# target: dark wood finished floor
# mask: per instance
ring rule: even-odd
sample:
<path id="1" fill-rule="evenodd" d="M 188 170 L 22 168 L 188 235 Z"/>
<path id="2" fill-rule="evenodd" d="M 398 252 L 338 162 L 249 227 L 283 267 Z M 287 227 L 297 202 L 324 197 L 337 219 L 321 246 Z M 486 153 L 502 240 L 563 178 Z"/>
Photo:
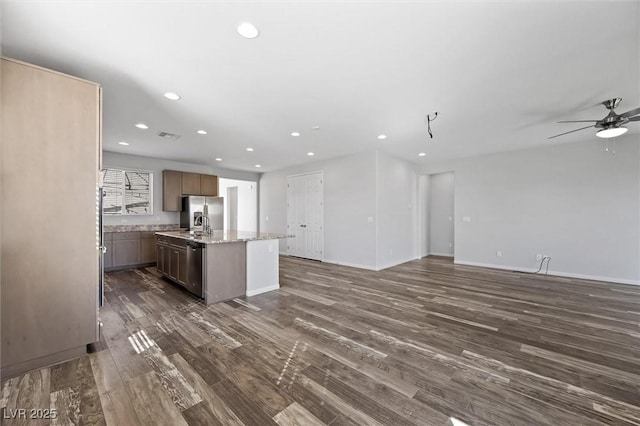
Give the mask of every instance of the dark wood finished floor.
<path id="1" fill-rule="evenodd" d="M 104 290 L 107 302 L 101 314 L 104 324 L 104 338 L 96 353 L 80 359 L 3 382 L 0 405 L 4 410 L 3 424 L 216 425 L 296 425 L 452 425 L 451 417 L 475 425 L 640 425 L 640 287 L 571 279 L 537 276 L 455 265 L 445 258 L 425 258 L 379 272 L 373 272 L 286 257 L 281 259 L 281 290 L 207 307 L 160 277 L 153 268 L 108 273 Z M 19 408 L 57 409 L 57 420 L 6 419 Z"/>

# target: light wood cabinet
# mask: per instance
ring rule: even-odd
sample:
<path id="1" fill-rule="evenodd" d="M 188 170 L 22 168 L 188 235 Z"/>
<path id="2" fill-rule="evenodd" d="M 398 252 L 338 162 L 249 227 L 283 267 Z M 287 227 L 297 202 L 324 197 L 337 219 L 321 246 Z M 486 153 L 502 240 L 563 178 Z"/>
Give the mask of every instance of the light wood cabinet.
<path id="1" fill-rule="evenodd" d="M 182 183 L 182 172 L 167 170 L 163 170 L 163 211 L 181 211 Z"/>
<path id="2" fill-rule="evenodd" d="M 98 340 L 98 305 L 99 255 L 96 224 L 98 220 L 96 208 L 97 177 L 101 168 L 101 90 L 98 84 L 14 60 L 2 58 L 1 64 L 2 150 L 1 161 L 3 191 L 0 216 L 2 232 L 1 255 L 2 259 L 1 278 L 2 285 L 1 316 L 1 375 L 3 379 L 31 370 L 71 359 L 86 354 L 87 345 Z M 58 213 L 55 220 L 43 221 L 42 206 Z"/>
<path id="3" fill-rule="evenodd" d="M 200 181 L 201 195 L 208 196 L 218 196 L 218 177 L 214 175 L 206 175 L 202 174 L 204 175 L 200 175 Z"/>
<path id="4" fill-rule="evenodd" d="M 182 172 L 182 196 L 191 195 L 201 195 L 201 187 L 200 189 L 201 181 L 201 174 Z"/>

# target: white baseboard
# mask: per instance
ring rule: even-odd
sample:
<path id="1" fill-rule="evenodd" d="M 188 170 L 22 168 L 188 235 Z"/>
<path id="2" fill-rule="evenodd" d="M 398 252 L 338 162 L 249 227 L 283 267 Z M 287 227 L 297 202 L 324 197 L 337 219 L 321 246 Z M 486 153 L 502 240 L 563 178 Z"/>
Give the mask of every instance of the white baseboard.
<path id="1" fill-rule="evenodd" d="M 609 282 L 633 285 L 640 285 L 640 280 L 632 280 L 620 278 L 597 276 L 591 275 L 570 273 L 566 272 L 549 270 L 547 274 L 550 275 L 569 278 L 573 278 L 589 280 Z M 533 272 L 537 271 L 537 268 L 525 268 L 513 266 L 500 265 L 466 261 L 454 260 L 454 264 L 483 267 L 503 270 L 527 272 Z"/>
<path id="2" fill-rule="evenodd" d="M 438 256 L 454 258 L 454 254 L 444 253 L 431 252 L 426 255 L 428 256 Z"/>
<path id="3" fill-rule="evenodd" d="M 376 268 L 368 265 L 355 264 L 353 263 L 337 261 L 325 259 L 321 262 L 327 263 L 345 266 L 375 271 L 377 270 Z"/>
<path id="4" fill-rule="evenodd" d="M 264 293 L 271 291 L 277 290 L 280 288 L 279 284 L 278 284 L 267 287 L 260 288 L 246 291 L 246 296 L 249 297 Z"/>

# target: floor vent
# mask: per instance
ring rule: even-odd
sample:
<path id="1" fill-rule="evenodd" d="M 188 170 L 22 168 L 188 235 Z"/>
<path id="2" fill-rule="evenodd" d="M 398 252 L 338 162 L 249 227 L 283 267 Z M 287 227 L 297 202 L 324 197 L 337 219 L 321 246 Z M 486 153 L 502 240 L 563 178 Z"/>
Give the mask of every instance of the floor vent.
<path id="1" fill-rule="evenodd" d="M 177 140 L 181 138 L 183 136 L 176 134 L 174 134 L 166 132 L 159 132 L 158 135 L 159 136 L 163 138 L 173 140 Z"/>

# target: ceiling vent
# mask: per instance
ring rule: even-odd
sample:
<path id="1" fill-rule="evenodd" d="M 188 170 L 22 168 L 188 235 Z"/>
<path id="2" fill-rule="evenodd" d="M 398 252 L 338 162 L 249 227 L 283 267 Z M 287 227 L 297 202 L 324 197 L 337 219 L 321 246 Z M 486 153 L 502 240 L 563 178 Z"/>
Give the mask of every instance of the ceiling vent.
<path id="1" fill-rule="evenodd" d="M 159 132 L 158 135 L 159 136 L 163 138 L 173 140 L 177 140 L 181 138 L 183 136 L 176 134 L 174 134 L 166 132 Z"/>

